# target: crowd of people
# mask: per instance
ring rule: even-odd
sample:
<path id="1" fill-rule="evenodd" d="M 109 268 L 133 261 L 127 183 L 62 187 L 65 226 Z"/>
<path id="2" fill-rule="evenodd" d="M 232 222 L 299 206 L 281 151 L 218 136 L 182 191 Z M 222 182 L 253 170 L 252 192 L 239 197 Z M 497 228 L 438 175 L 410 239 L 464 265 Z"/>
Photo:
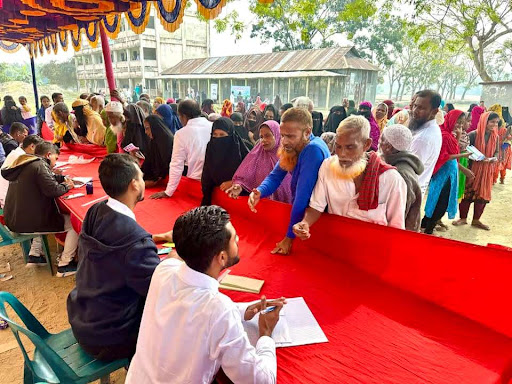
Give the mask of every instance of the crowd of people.
<path id="1" fill-rule="evenodd" d="M 495 105 L 487 109 L 483 102 L 464 112 L 444 103 L 438 93 L 429 89 L 415 93 L 406 109 L 396 108 L 390 99 L 374 106 L 366 100 L 357 106 L 349 100 L 331 108 L 326 120 L 308 97 L 299 97 L 289 104 L 265 104 L 258 98 L 253 105 L 225 100 L 218 114 L 211 99 L 200 105 L 193 99 L 165 101 L 142 94 L 136 103 L 127 103 L 115 89 L 108 104 L 102 95 L 80 95 L 69 110 L 60 93 L 41 97 L 42 108 L 37 112 L 41 129 L 53 133 L 53 143 L 41 139 L 20 122 L 10 120 L 10 134 L 0 133 L 1 148 L 4 152 L 0 181 L 0 198 L 7 227 L 18 233 L 67 232 L 64 249 L 59 259 L 58 276 L 76 275 L 76 286 L 68 297 L 67 308 L 73 332 L 84 351 L 102 360 L 133 358 L 127 377 L 127 383 L 158 382 L 173 376 L 173 382 L 211 382 L 220 367 L 235 382 L 276 382 L 275 344 L 269 336 L 279 320 L 279 311 L 286 303 L 285 298 L 237 307 L 225 295 L 219 295 L 217 279 L 221 272 L 239 261 L 238 238 L 227 211 L 211 204 L 216 187 L 233 199 L 248 195 L 248 209 L 254 212 L 263 197 L 291 205 L 290 221 L 271 253 L 290 254 L 295 238 L 305 240 L 311 237 L 311 227 L 326 213 L 396 228 L 429 234 L 447 227 L 441 220 L 447 213 L 456 226 L 466 225 L 470 206 L 474 203 L 473 228 L 490 230 L 480 219 L 491 198 L 493 184 L 504 181 L 512 160 L 510 124 L 512 120 L 507 108 Z M 61 147 L 69 142 L 105 146 L 108 153 L 99 166 L 99 178 L 109 200 L 92 205 L 85 217 L 80 235 L 74 231 L 68 215 L 60 214 L 55 199 L 67 193 L 74 183 L 54 168 Z M 200 207 L 179 216 L 172 232 L 151 235 L 137 224 L 134 209 L 148 187 L 162 189 L 150 195 L 151 199 L 172 198 L 183 175 L 201 182 L 203 196 Z M 259 314 L 260 337 L 256 348 L 250 345 L 240 323 Z M 155 243 L 160 240 L 174 241 L 177 252 L 161 263 Z M 28 264 L 45 265 L 40 240 L 33 241 Z M 8 95 L 1 117 L 9 119 L 27 109 L 15 105 Z M 183 371 L 184 356 L 167 359 L 169 344 L 175 351 L 184 346 L 195 352 L 186 357 L 188 369 Z M 277 310 L 262 313 L 270 306 Z"/>

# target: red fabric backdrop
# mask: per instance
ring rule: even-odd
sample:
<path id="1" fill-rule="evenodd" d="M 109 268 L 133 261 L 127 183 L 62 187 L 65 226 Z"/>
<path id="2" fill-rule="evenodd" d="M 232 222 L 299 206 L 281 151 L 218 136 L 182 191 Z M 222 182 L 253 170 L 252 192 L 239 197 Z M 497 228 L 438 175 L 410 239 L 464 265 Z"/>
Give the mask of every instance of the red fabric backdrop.
<path id="1" fill-rule="evenodd" d="M 305 242 L 296 241 L 291 256 L 271 255 L 269 251 L 284 236 L 289 215 L 290 206 L 263 199 L 255 215 L 248 210 L 246 199 L 233 201 L 217 190 L 213 200 L 229 211 L 240 238 L 240 262 L 231 273 L 264 279 L 265 283 L 261 293 L 271 298 L 283 295 L 288 297 L 303 296 L 329 339 L 330 343 L 278 349 L 278 379 L 283 383 L 509 383 L 512 375 L 512 329 L 508 302 L 512 289 L 506 278 L 512 273 L 512 260 L 508 251 L 471 245 L 388 228 L 362 222 L 326 215 L 312 228 L 312 239 Z M 155 201 L 148 199 L 138 204 L 135 212 L 139 223 L 152 233 L 170 230 L 179 214 L 200 204 L 200 183 L 184 178 L 173 198 Z M 74 166 L 69 172 L 76 176 L 94 176 L 94 195 L 60 202 L 81 220 L 89 207 L 81 207 L 84 203 L 104 195 L 97 177 L 97 162 L 91 164 Z M 258 295 L 224 291 L 236 301 L 256 300 Z M 147 197 L 156 190 L 146 191 Z"/>

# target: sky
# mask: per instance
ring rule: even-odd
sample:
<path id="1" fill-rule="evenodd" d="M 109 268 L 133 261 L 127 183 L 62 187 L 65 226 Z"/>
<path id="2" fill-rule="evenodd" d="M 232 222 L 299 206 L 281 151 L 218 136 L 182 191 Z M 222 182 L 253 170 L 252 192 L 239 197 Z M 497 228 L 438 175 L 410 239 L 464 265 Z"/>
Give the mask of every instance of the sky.
<path id="1" fill-rule="evenodd" d="M 255 18 L 248 9 L 246 0 L 236 0 L 225 6 L 220 16 L 220 18 L 235 9 L 238 11 L 240 19 L 247 25 L 245 32 L 240 40 L 236 41 L 229 31 L 221 34 L 217 33 L 212 26 L 211 29 L 211 56 L 223 56 L 262 53 L 267 53 L 272 51 L 272 46 L 269 44 L 262 44 L 258 38 L 252 39 L 250 37 L 251 29 L 250 25 L 254 22 Z M 0 56 L 0 62 L 15 63 L 30 63 L 29 55 L 27 50 L 23 48 L 15 54 L 6 54 L 2 53 Z M 35 63 L 43 64 L 52 60 L 61 61 L 65 61 L 73 56 L 73 50 L 71 46 L 66 53 L 59 49 L 58 55 L 45 53 L 42 57 L 38 56 Z"/>

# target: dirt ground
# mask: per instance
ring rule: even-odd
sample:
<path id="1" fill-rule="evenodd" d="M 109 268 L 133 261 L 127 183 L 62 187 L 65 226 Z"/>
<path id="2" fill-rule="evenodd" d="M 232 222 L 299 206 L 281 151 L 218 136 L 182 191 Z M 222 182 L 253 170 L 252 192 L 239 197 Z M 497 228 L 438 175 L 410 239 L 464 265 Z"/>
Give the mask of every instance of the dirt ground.
<path id="1" fill-rule="evenodd" d="M 19 298 L 50 332 L 58 332 L 69 327 L 66 309 L 66 299 L 68 294 L 75 285 L 75 277 L 60 278 L 52 277 L 47 268 L 25 268 L 20 248 L 16 246 L 0 248 L 0 265 L 10 261 L 13 279 L 6 282 L 0 282 L 0 290 L 9 291 Z M 494 186 L 492 203 L 488 205 L 482 218 L 483 222 L 491 226 L 491 231 L 485 231 L 473 228 L 469 225 L 461 227 L 455 227 L 451 225 L 451 220 L 445 217 L 443 221 L 449 226 L 449 231 L 442 233 L 436 232 L 436 235 L 456 240 L 482 245 L 494 243 L 512 247 L 512 230 L 510 226 L 510 208 L 512 204 L 512 178 L 508 178 L 505 185 L 499 185 Z M 23 357 L 11 332 L 7 329 L 0 332 L 0 383 L 4 384 L 13 383 L 22 383 L 23 371 Z M 124 383 L 126 374 L 123 368 L 111 375 L 112 382 L 118 384 Z M 51 246 L 52 255 L 56 254 L 56 246 L 55 242 Z M 469 219 L 473 216 L 471 209 Z"/>

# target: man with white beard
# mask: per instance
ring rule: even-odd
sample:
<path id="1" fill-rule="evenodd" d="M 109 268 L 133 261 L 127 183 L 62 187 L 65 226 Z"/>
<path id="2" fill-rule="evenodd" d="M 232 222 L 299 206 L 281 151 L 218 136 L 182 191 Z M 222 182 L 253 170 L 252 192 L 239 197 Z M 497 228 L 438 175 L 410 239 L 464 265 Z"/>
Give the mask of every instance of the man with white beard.
<path id="1" fill-rule="evenodd" d="M 121 142 L 122 142 L 124 134 L 125 126 L 124 108 L 122 103 L 118 101 L 110 101 L 105 108 L 105 109 L 110 125 L 109 129 L 113 132 L 113 135 L 107 132 L 106 137 L 106 142 L 109 153 L 116 152 L 119 148 Z M 114 148 L 113 142 L 115 138 L 116 143 L 115 148 L 117 149 L 116 151 L 110 150 Z"/>
<path id="2" fill-rule="evenodd" d="M 320 169 L 317 182 L 304 218 L 301 222 L 294 225 L 293 230 L 296 236 L 304 240 L 310 237 L 310 227 L 316 222 L 327 207 L 329 213 L 382 225 L 403 229 L 405 228 L 405 214 L 407 191 L 406 183 L 395 168 L 383 162 L 375 152 L 367 152 L 372 143 L 370 136 L 370 125 L 367 119 L 362 116 L 351 116 L 341 122 L 336 132 L 336 154 L 324 161 Z"/>

